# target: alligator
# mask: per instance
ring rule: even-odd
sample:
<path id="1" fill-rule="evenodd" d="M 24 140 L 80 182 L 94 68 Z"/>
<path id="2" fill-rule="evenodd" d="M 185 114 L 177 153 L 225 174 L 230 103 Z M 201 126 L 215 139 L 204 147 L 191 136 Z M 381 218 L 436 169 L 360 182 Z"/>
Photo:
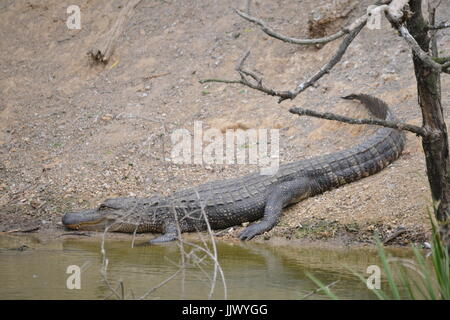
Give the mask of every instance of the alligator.
<path id="1" fill-rule="evenodd" d="M 146 243 L 153 244 L 176 240 L 182 232 L 189 232 L 224 229 L 248 222 L 258 221 L 247 226 L 238 236 L 242 240 L 249 240 L 256 236 L 272 229 L 279 221 L 283 208 L 307 198 L 374 174 L 380 171 L 398 158 L 402 152 L 405 142 L 404 134 L 400 130 L 384 127 L 380 127 L 364 141 L 350 148 L 336 152 L 280 165 L 277 172 L 272 175 L 265 175 L 255 172 L 242 177 L 209 182 L 195 187 L 176 192 L 168 196 L 155 196 L 147 198 L 123 197 L 105 200 L 98 208 L 66 213 L 62 219 L 63 225 L 70 229 L 96 230 L 132 233 L 152 232 L 161 234 Z M 341 98 L 359 100 L 374 117 L 394 121 L 395 117 L 386 104 L 381 100 L 365 94 L 352 94 Z"/>

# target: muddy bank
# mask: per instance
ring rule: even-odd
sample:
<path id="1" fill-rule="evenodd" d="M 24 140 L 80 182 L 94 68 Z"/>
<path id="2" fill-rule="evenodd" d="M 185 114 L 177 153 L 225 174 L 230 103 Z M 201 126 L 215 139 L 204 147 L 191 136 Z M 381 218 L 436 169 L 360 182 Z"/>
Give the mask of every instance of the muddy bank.
<path id="1" fill-rule="evenodd" d="M 361 227 L 357 225 L 343 225 L 336 221 L 332 222 L 320 220 L 295 227 L 276 227 L 272 230 L 256 237 L 249 242 L 273 246 L 316 247 L 330 248 L 359 247 L 376 248 L 376 238 L 380 240 L 384 245 L 392 247 L 409 247 L 413 245 L 420 248 L 425 247 L 430 237 L 430 233 L 412 230 L 402 227 L 392 230 L 380 225 L 376 226 L 368 225 Z M 31 236 L 39 238 L 46 242 L 54 240 L 67 239 L 74 239 L 98 242 L 118 240 L 131 243 L 142 244 L 158 235 L 150 233 L 131 234 L 112 232 L 107 233 L 81 230 L 77 231 L 67 229 L 60 225 L 43 228 L 37 224 L 29 223 L 0 233 L 0 236 L 12 236 L 19 240 L 21 236 L 25 239 Z M 220 242 L 237 243 L 242 243 L 238 238 L 239 233 L 246 227 L 237 226 L 227 229 L 214 231 L 215 240 Z M 183 233 L 182 238 L 191 241 L 201 241 L 201 239 L 211 239 L 205 231 L 200 233 Z"/>

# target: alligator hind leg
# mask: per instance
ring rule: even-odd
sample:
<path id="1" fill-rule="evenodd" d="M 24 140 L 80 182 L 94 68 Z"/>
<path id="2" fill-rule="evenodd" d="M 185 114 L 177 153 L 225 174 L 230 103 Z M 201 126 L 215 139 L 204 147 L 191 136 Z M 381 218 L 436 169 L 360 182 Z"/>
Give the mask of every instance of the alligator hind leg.
<path id="1" fill-rule="evenodd" d="M 271 193 L 266 203 L 264 215 L 260 222 L 254 223 L 247 227 L 238 237 L 242 240 L 249 240 L 256 236 L 272 229 L 278 222 L 282 212 L 282 209 L 289 204 L 297 202 L 309 196 L 311 188 L 311 184 L 309 178 L 300 178 L 295 180 L 284 182 L 274 188 Z"/>

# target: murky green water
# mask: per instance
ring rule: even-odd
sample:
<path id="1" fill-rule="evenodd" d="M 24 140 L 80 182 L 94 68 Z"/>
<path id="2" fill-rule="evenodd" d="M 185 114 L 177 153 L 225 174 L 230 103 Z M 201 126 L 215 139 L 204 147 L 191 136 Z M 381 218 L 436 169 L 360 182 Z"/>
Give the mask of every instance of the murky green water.
<path id="1" fill-rule="evenodd" d="M 364 274 L 368 265 L 380 265 L 377 254 L 374 250 L 362 249 L 299 248 L 291 246 L 269 246 L 252 243 L 234 243 L 218 241 L 217 246 L 219 259 L 226 281 L 228 299 L 299 299 L 318 287 L 305 274 L 311 273 L 325 283 L 341 280 L 333 287 L 333 292 L 343 299 L 371 299 L 375 297 L 361 281 L 354 276 L 346 267 Z M 30 237 L 4 235 L 0 237 L 0 299 L 102 299 L 106 297 L 115 298 L 101 274 L 102 260 L 100 240 L 62 239 L 44 240 L 38 237 Z M 139 297 L 177 272 L 181 261 L 179 247 L 174 243 L 157 246 L 130 248 L 130 241 L 107 240 L 105 247 L 108 260 L 107 278 L 111 286 L 127 298 Z M 185 259 L 188 264 L 184 272 L 180 272 L 170 281 L 152 292 L 148 299 L 207 299 L 211 288 L 213 273 L 213 262 L 198 251 L 196 257 L 192 254 Z M 72 275 L 65 272 L 71 264 L 81 267 L 80 281 L 81 289 L 67 289 L 67 279 Z M 220 276 L 218 276 L 213 298 L 224 299 L 224 289 Z M 412 254 L 407 250 L 391 250 L 391 254 L 404 257 Z M 316 293 L 309 298 L 313 299 L 327 298 L 324 294 Z M 11 250 L 25 244 L 30 247 L 23 251 Z M 382 287 L 386 287 L 386 283 L 382 281 Z M 120 281 L 123 285 L 123 291 L 119 285 Z"/>

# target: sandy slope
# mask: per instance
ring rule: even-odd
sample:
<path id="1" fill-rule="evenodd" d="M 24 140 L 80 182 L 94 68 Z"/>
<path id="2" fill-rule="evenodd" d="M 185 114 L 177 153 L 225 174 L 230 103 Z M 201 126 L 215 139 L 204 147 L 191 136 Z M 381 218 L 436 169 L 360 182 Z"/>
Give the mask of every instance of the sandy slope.
<path id="1" fill-rule="evenodd" d="M 346 148 L 371 133 L 373 128 L 351 126 L 290 115 L 287 111 L 292 105 L 306 106 L 321 111 L 327 110 L 353 116 L 363 116 L 356 103 L 339 100 L 339 96 L 357 91 L 376 95 L 389 103 L 402 120 L 419 124 L 420 119 L 409 49 L 385 22 L 381 30 L 363 30 L 335 70 L 292 102 L 277 103 L 275 99 L 236 85 L 199 84 L 198 80 L 211 77 L 235 78 L 234 63 L 249 46 L 253 49 L 248 66 L 262 73 L 267 84 L 287 90 L 316 71 L 336 49 L 339 42 L 328 44 L 321 49 L 292 46 L 270 38 L 232 12 L 231 7 L 239 7 L 242 1 L 174 1 L 154 0 L 142 1 L 127 25 L 110 64 L 105 67 L 92 65 L 86 53 L 114 21 L 124 1 L 79 1 L 82 17 L 82 30 L 68 30 L 65 23 L 69 1 L 4 1 L 0 7 L 0 222 L 2 231 L 38 225 L 43 230 L 55 230 L 64 211 L 96 205 L 105 198 L 123 195 L 145 196 L 156 193 L 166 193 L 209 180 L 242 175 L 256 168 L 248 165 L 177 165 L 169 162 L 171 144 L 170 133 L 179 128 L 193 129 L 193 121 L 202 121 L 204 128 L 241 126 L 253 128 L 280 128 L 281 161 L 289 161 Z M 429 224 L 427 214 L 430 199 L 420 141 L 409 133 L 407 147 L 401 159 L 379 174 L 310 199 L 288 209 L 279 226 L 260 239 L 272 236 L 332 239 L 339 237 L 349 242 L 366 241 L 377 231 L 386 236 L 402 225 L 408 230 L 397 241 L 423 240 Z M 308 37 L 308 14 L 314 9 L 313 4 L 322 5 L 328 1 L 286 1 L 257 2 L 252 11 L 270 22 L 276 29 L 297 37 Z M 349 15 L 324 26 L 327 34 L 363 13 L 369 1 L 361 1 Z M 443 55 L 449 51 L 450 33 L 444 30 L 439 37 Z M 450 5 L 444 2 L 439 17 L 450 16 Z M 449 90 L 443 90 L 443 105 L 449 107 Z M 449 77 L 443 77 L 443 89 L 450 86 Z"/>

